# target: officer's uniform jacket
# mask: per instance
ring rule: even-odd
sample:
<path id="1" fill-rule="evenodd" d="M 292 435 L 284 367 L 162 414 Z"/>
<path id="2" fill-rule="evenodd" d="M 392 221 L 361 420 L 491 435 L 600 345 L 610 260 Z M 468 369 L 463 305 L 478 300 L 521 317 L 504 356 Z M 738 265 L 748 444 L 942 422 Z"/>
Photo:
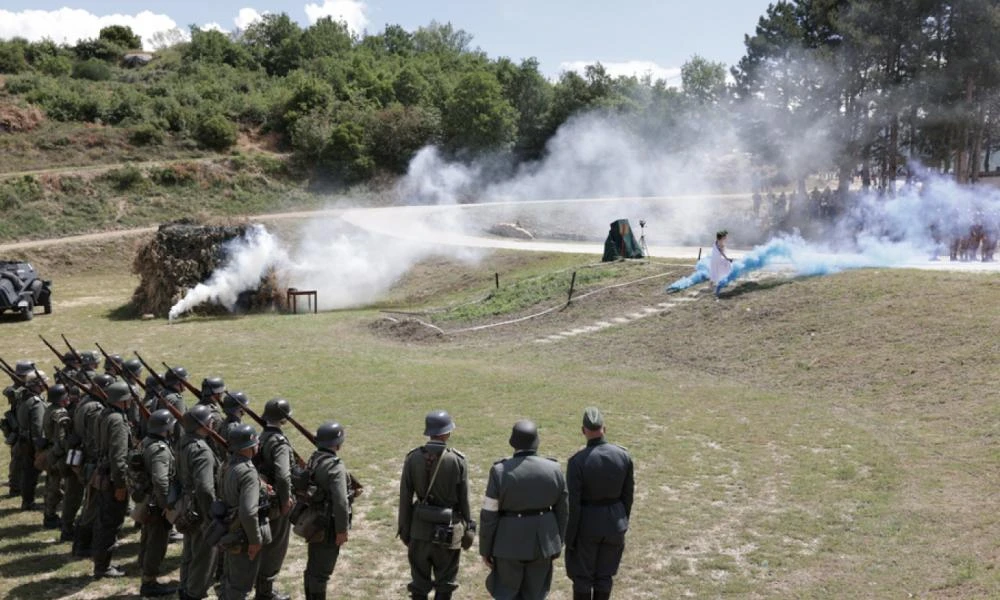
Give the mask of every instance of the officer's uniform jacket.
<path id="1" fill-rule="evenodd" d="M 229 462 L 222 478 L 221 493 L 221 498 L 230 511 L 235 511 L 235 516 L 246 536 L 248 545 L 259 545 L 264 543 L 263 534 L 258 517 L 258 512 L 260 500 L 260 482 L 258 473 L 250 458 L 239 454 L 231 454 Z"/>
<path id="2" fill-rule="evenodd" d="M 260 436 L 259 462 L 261 475 L 272 485 L 280 506 L 286 506 L 292 497 L 291 473 L 292 455 L 292 448 L 290 443 L 279 428 L 268 425 L 264 428 Z"/>
<path id="3" fill-rule="evenodd" d="M 115 407 L 109 407 L 100 419 L 98 436 L 99 442 L 99 464 L 107 467 L 113 489 L 121 489 L 127 487 L 128 452 L 132 445 L 132 432 L 126 416 L 122 409 Z"/>
<path id="4" fill-rule="evenodd" d="M 311 478 L 317 486 L 317 493 L 322 495 L 321 501 L 329 506 L 333 521 L 334 531 L 339 534 L 349 531 L 351 518 L 351 508 L 348 496 L 348 472 L 344 464 L 333 450 L 323 448 L 316 450 L 310 458 L 309 465 L 312 473 Z"/>
<path id="5" fill-rule="evenodd" d="M 183 494 L 195 503 L 195 511 L 204 517 L 210 514 L 210 507 L 216 496 L 216 485 L 219 469 L 219 462 L 209 446 L 207 440 L 192 433 L 188 433 L 181 439 L 177 465 L 177 476 L 182 488 Z"/>
<path id="6" fill-rule="evenodd" d="M 482 556 L 524 561 L 528 561 L 560 555 L 568 519 L 567 488 L 563 474 L 555 460 L 537 456 L 535 450 L 519 450 L 512 457 L 498 461 L 491 467 L 480 517 L 480 552 Z"/>
<path id="7" fill-rule="evenodd" d="M 632 459 L 623 447 L 606 442 L 603 437 L 589 440 L 587 445 L 570 458 L 567 469 L 567 482 L 569 494 L 569 518 L 566 537 L 566 547 L 573 547 L 578 535 L 593 537 L 603 537 L 624 534 L 628 528 L 633 499 L 634 484 Z"/>
<path id="8" fill-rule="evenodd" d="M 43 424 L 46 402 L 37 394 L 25 393 L 18 404 L 16 416 L 19 430 L 18 434 L 20 443 L 33 445 L 37 447 L 44 439 L 43 432 Z"/>
<path id="9" fill-rule="evenodd" d="M 148 503 L 154 504 L 161 510 L 168 508 L 168 498 L 170 490 L 170 484 L 175 475 L 175 460 L 169 445 L 164 438 L 154 435 L 149 435 L 143 440 L 142 445 L 143 460 L 150 485 Z"/>
<path id="10" fill-rule="evenodd" d="M 406 543 L 411 539 L 432 540 L 433 525 L 414 517 L 414 503 L 423 500 L 431 505 L 453 509 L 453 522 L 461 521 L 467 523 L 471 520 L 468 489 L 468 472 L 465 455 L 449 447 L 443 441 L 431 440 L 426 445 L 418 447 L 409 452 L 404 462 L 400 484 L 398 524 L 398 535 Z M 433 476 L 435 482 L 428 492 L 428 486 Z M 442 466 L 437 467 L 439 460 Z"/>

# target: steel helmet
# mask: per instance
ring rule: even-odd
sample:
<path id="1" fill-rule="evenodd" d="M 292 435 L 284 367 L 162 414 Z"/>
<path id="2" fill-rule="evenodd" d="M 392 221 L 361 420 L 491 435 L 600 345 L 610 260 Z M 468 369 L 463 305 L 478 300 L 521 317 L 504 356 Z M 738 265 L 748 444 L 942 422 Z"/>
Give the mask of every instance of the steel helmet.
<path id="1" fill-rule="evenodd" d="M 274 398 L 266 402 L 263 413 L 263 420 L 270 422 L 277 422 L 286 419 L 292 415 L 292 411 L 289 401 L 283 398 Z"/>
<path id="2" fill-rule="evenodd" d="M 201 404 L 196 404 L 189 409 L 183 416 L 182 423 L 186 431 L 193 432 L 202 427 L 211 428 L 211 423 L 213 412 L 209 405 Z"/>
<path id="3" fill-rule="evenodd" d="M 428 413 L 425 418 L 425 428 L 423 436 L 437 436 L 449 433 L 455 429 L 454 421 L 447 411 L 441 410 Z"/>
<path id="4" fill-rule="evenodd" d="M 340 445 L 344 442 L 346 435 L 344 428 L 338 423 L 330 421 L 322 424 L 317 430 L 316 437 L 316 446 L 320 448 L 332 449 Z"/>
<path id="5" fill-rule="evenodd" d="M 234 452 L 254 447 L 258 445 L 258 437 L 256 432 L 253 427 L 247 424 L 240 424 L 231 428 L 228 433 L 227 442 L 230 452 Z"/>
<path id="6" fill-rule="evenodd" d="M 508 443 L 516 450 L 532 450 L 537 449 L 539 442 L 537 428 L 534 422 L 527 420 L 519 420 L 514 424 L 510 438 Z"/>
<path id="7" fill-rule="evenodd" d="M 238 410 L 245 410 L 249 403 L 247 395 L 243 392 L 238 391 L 236 392 L 227 393 L 223 399 L 222 405 L 223 409 L 227 414 L 232 415 Z"/>
<path id="8" fill-rule="evenodd" d="M 166 409 L 160 409 L 153 412 L 150 416 L 147 422 L 147 432 L 154 435 L 167 436 L 172 432 L 176 423 L 176 419 L 170 411 Z"/>

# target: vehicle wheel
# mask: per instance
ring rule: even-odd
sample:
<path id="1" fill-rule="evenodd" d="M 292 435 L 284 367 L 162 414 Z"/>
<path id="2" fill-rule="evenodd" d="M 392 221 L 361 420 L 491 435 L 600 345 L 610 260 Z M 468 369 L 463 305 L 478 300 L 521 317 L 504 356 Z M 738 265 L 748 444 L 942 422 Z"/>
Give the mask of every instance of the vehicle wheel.
<path id="1" fill-rule="evenodd" d="M 21 309 L 21 314 L 25 321 L 29 321 L 33 319 L 33 307 L 30 305 Z"/>
<path id="2" fill-rule="evenodd" d="M 48 315 L 52 313 L 52 308 L 51 301 L 46 301 L 43 305 L 44 314 Z"/>

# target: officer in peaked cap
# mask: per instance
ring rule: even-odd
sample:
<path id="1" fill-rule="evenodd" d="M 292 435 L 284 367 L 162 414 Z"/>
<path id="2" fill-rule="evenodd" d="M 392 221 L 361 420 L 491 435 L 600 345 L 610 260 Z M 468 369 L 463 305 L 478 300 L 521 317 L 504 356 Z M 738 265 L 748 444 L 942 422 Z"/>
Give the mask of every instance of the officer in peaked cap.
<path id="1" fill-rule="evenodd" d="M 622 555 L 633 501 L 634 484 L 632 459 L 625 448 L 606 442 L 603 414 L 595 407 L 589 407 L 584 410 L 581 432 L 587 441 L 586 446 L 571 457 L 567 469 L 567 482 L 569 490 L 569 519 L 566 536 L 566 571 L 573 584 L 573 600 L 606 600 L 610 598 L 613 577 L 617 572 Z"/>

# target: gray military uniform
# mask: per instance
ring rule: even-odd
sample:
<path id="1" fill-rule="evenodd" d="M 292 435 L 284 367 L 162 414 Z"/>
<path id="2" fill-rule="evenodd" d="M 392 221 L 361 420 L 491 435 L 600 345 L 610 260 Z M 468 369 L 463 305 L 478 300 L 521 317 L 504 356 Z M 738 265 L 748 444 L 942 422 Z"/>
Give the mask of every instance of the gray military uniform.
<path id="1" fill-rule="evenodd" d="M 311 502 L 321 503 L 330 519 L 326 534 L 321 542 L 309 543 L 307 564 L 304 576 L 304 589 L 307 600 L 322 600 L 326 598 L 326 590 L 328 582 L 334 570 L 339 554 L 340 548 L 336 543 L 336 534 L 349 531 L 351 519 L 351 510 L 348 492 L 348 473 L 346 467 L 334 451 L 329 449 L 318 449 L 311 455 L 308 465 L 316 490 Z"/>
<path id="2" fill-rule="evenodd" d="M 530 600 L 545 598 L 551 585 L 553 560 L 561 553 L 568 517 L 566 481 L 556 461 L 538 456 L 535 450 L 517 450 L 512 457 L 496 462 L 490 470 L 483 508 L 480 514 L 480 555 L 493 559 L 494 567 L 487 580 L 487 588 L 493 598 L 507 600 L 519 599 Z"/>
<path id="3" fill-rule="evenodd" d="M 142 446 L 143 460 L 150 485 L 148 493 L 142 501 L 148 503 L 150 515 L 146 523 L 142 524 L 138 560 L 144 580 L 153 581 L 160 573 L 160 567 L 166 553 L 171 525 L 163 513 L 168 504 L 171 482 L 175 475 L 175 461 L 169 444 L 162 436 L 150 435 L 143 440 Z"/>
<path id="4" fill-rule="evenodd" d="M 408 590 L 414 598 L 426 599 L 431 590 L 436 590 L 435 599 L 449 598 L 458 585 L 457 579 L 460 559 L 459 539 L 450 545 L 432 544 L 434 525 L 416 516 L 414 509 L 414 501 L 451 509 L 453 523 L 468 524 L 471 520 L 468 492 L 468 473 L 465 455 L 449 447 L 443 441 L 431 440 L 425 445 L 412 450 L 405 459 L 401 475 L 398 522 L 398 536 L 407 544 L 411 578 Z M 428 490 L 432 476 L 434 485 Z"/>
<path id="5" fill-rule="evenodd" d="M 228 510 L 237 522 L 235 528 L 242 531 L 247 543 L 224 551 L 224 569 L 220 600 L 245 600 L 253 590 L 259 569 L 261 556 L 259 552 L 252 560 L 248 555 L 247 545 L 262 545 L 269 540 L 270 534 L 266 523 L 262 524 L 258 514 L 260 501 L 260 482 L 258 473 L 250 458 L 236 453 L 230 455 L 229 461 L 223 474 L 220 495 Z"/>
<path id="6" fill-rule="evenodd" d="M 43 423 L 46 403 L 42 397 L 26 391 L 17 406 L 17 420 L 19 429 L 18 438 L 18 456 L 21 462 L 20 471 L 20 489 L 23 507 L 33 506 L 40 472 L 34 466 L 35 453 L 39 450 L 38 445 L 44 439 L 43 432 Z"/>
<path id="7" fill-rule="evenodd" d="M 63 496 L 62 488 L 64 479 L 68 472 L 65 463 L 66 449 L 66 440 L 71 424 L 70 417 L 67 409 L 56 404 L 50 404 L 45 412 L 43 420 L 43 433 L 46 440 L 47 463 L 44 513 L 46 517 L 55 516 Z"/>
<path id="8" fill-rule="evenodd" d="M 292 447 L 280 428 L 268 425 L 264 428 L 260 436 L 259 469 L 265 480 L 273 486 L 278 506 L 285 506 L 292 498 L 291 472 L 292 454 Z M 261 550 L 260 565 L 256 586 L 258 599 L 267 599 L 272 597 L 274 583 L 281 569 L 288 547 L 290 531 L 289 515 L 280 515 L 275 511 L 270 518 L 271 542 Z"/>
<path id="9" fill-rule="evenodd" d="M 83 457 L 80 465 L 71 468 L 73 473 L 67 477 L 61 517 L 65 536 L 74 535 L 74 551 L 90 551 L 93 527 L 93 517 L 90 518 L 87 525 L 83 526 L 84 519 L 81 515 L 81 523 L 75 524 L 76 518 L 89 487 L 89 478 L 97 461 L 96 449 L 88 440 L 88 413 L 92 413 L 95 417 L 102 411 L 102 402 L 91 396 L 83 396 L 72 414 L 72 439 L 69 445 L 71 449 L 83 451 Z M 87 503 L 96 502 L 96 490 L 89 493 Z"/>
<path id="10" fill-rule="evenodd" d="M 589 440 L 587 446 L 570 458 L 567 469 L 567 481 L 569 492 L 569 518 L 566 536 L 566 572 L 573 582 L 574 593 L 585 596 L 593 592 L 595 598 L 608 597 L 612 588 L 612 578 L 617 572 L 624 548 L 625 533 L 628 529 L 633 499 L 634 484 L 632 459 L 624 448 L 607 442 L 602 438 Z"/>
<path id="11" fill-rule="evenodd" d="M 98 470 L 106 476 L 108 482 L 99 491 L 98 508 L 93 537 L 93 552 L 94 572 L 96 576 L 108 570 L 111 565 L 113 547 L 115 543 L 118 529 L 124 522 L 128 504 L 127 493 L 123 499 L 116 498 L 116 490 L 127 490 L 127 460 L 128 452 L 132 445 L 132 432 L 124 411 L 118 408 L 110 408 L 103 415 L 98 427 L 99 457 Z"/>
<path id="12" fill-rule="evenodd" d="M 189 502 L 193 502 L 197 513 L 201 516 L 201 521 L 190 530 L 184 537 L 180 570 L 180 588 L 189 598 L 200 599 L 207 596 L 218 555 L 216 547 L 204 543 L 205 531 L 203 527 L 209 519 L 211 505 L 216 495 L 216 482 L 219 470 L 219 462 L 205 439 L 189 432 L 181 441 L 177 465 L 177 476 L 182 488 L 182 492 Z"/>

